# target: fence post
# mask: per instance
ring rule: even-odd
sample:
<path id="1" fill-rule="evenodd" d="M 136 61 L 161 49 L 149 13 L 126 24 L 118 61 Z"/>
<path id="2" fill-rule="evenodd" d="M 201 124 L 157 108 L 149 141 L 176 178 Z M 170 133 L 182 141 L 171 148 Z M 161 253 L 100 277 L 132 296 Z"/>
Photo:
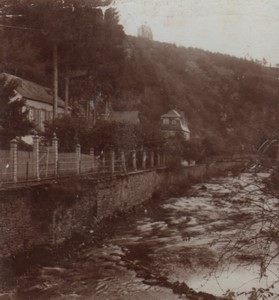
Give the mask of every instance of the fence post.
<path id="1" fill-rule="evenodd" d="M 105 151 L 103 151 L 103 154 L 101 160 L 101 172 L 104 173 L 106 172 L 106 162 Z"/>
<path id="2" fill-rule="evenodd" d="M 137 167 L 136 154 L 136 150 L 133 150 L 132 153 L 132 159 L 133 171 L 137 171 Z"/>
<path id="3" fill-rule="evenodd" d="M 143 151 L 142 156 L 142 168 L 145 169 L 146 167 L 146 151 Z"/>
<path id="4" fill-rule="evenodd" d="M 126 166 L 125 155 L 124 151 L 121 151 L 121 160 L 123 168 L 124 173 L 126 174 L 127 172 Z"/>
<path id="5" fill-rule="evenodd" d="M 90 155 L 92 159 L 92 172 L 94 172 L 95 166 L 95 155 L 94 148 L 90 148 Z"/>
<path id="6" fill-rule="evenodd" d="M 162 157 L 162 164 L 165 168 L 166 166 L 166 154 L 164 153 Z"/>
<path id="7" fill-rule="evenodd" d="M 161 161 L 160 153 L 157 153 L 157 167 L 160 167 Z"/>
<path id="8" fill-rule="evenodd" d="M 150 154 L 150 168 L 154 168 L 154 153 L 153 150 Z"/>
<path id="9" fill-rule="evenodd" d="M 52 140 L 52 144 L 54 159 L 54 174 L 56 178 L 58 175 L 58 139 L 56 135 L 56 133 L 54 133 L 53 136 Z"/>
<path id="10" fill-rule="evenodd" d="M 81 148 L 80 144 L 77 144 L 76 147 L 76 161 L 77 175 L 80 175 L 81 167 L 80 169 L 81 165 Z"/>
<path id="11" fill-rule="evenodd" d="M 17 182 L 18 176 L 17 177 L 18 165 L 18 158 L 17 154 L 18 148 L 17 150 L 18 145 L 17 145 L 18 143 L 16 139 L 13 139 L 10 143 L 11 162 L 11 172 L 12 180 L 14 183 Z"/>
<path id="12" fill-rule="evenodd" d="M 115 170 L 115 154 L 114 150 L 112 150 L 110 151 L 111 165 L 111 174 L 114 174 Z"/>
<path id="13" fill-rule="evenodd" d="M 33 138 L 33 156 L 34 174 L 35 177 L 39 182 L 40 178 L 39 161 L 39 137 L 36 133 Z"/>

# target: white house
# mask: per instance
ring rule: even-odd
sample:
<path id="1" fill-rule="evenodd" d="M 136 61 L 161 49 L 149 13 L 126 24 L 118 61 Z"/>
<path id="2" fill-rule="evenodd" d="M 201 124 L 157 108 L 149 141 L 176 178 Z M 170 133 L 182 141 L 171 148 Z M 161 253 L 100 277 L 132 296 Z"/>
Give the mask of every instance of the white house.
<path id="1" fill-rule="evenodd" d="M 15 101 L 21 99 L 25 100 L 26 107 L 29 111 L 29 119 L 34 122 L 37 126 L 38 130 L 44 131 L 44 122 L 53 118 L 53 94 L 51 89 L 13 75 L 5 73 L 1 73 L 0 78 L 4 77 L 8 82 L 12 80 L 16 80 L 19 84 L 15 91 L 15 96 L 10 101 Z M 63 115 L 65 106 L 64 101 L 60 98 L 58 98 L 58 117 Z"/>
<path id="2" fill-rule="evenodd" d="M 176 134 L 177 133 L 182 133 L 186 141 L 190 139 L 190 130 L 189 130 L 187 122 L 183 112 L 178 112 L 177 110 L 173 109 L 168 112 L 160 117 L 161 119 L 160 130 L 167 136 L 172 136 Z"/>

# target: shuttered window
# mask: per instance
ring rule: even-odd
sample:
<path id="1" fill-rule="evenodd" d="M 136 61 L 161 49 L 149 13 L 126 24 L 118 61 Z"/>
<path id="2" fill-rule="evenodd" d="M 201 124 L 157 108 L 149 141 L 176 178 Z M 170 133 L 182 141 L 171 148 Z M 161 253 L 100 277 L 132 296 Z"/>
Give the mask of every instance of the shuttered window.
<path id="1" fill-rule="evenodd" d="M 28 110 L 28 117 L 30 121 L 34 121 L 34 108 L 33 107 L 29 107 Z"/>
<path id="2" fill-rule="evenodd" d="M 53 112 L 51 111 L 47 111 L 47 120 L 52 120 L 53 116 Z"/>
<path id="3" fill-rule="evenodd" d="M 34 109 L 34 120 L 36 125 L 39 125 L 40 123 L 40 110 L 38 109 Z"/>

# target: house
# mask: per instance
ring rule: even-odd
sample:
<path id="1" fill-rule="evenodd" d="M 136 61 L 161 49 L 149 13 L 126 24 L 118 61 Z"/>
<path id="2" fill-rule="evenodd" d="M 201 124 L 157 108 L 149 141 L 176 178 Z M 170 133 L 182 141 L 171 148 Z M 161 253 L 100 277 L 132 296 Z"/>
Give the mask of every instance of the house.
<path id="1" fill-rule="evenodd" d="M 44 129 L 44 122 L 53 118 L 53 94 L 51 89 L 40 85 L 35 83 L 13 75 L 5 73 L 0 74 L 0 78 L 6 77 L 5 78 L 8 82 L 12 80 L 16 80 L 19 84 L 15 91 L 15 96 L 10 101 L 14 101 L 22 99 L 25 100 L 25 105 L 29 112 L 29 119 L 35 123 L 37 127 L 37 129 L 43 131 Z M 64 101 L 60 98 L 58 98 L 58 117 L 63 115 L 65 106 Z"/>
<path id="2" fill-rule="evenodd" d="M 185 140 L 189 140 L 190 138 L 190 131 L 188 127 L 186 119 L 183 112 L 178 112 L 177 110 L 173 109 L 168 112 L 160 117 L 161 121 L 160 128 L 163 133 L 167 136 L 173 136 L 177 133 L 182 133 L 185 138 Z"/>
<path id="3" fill-rule="evenodd" d="M 139 112 L 137 111 L 110 111 L 109 116 L 109 121 L 113 122 L 123 122 L 123 123 L 136 125 L 140 123 L 139 114 Z"/>

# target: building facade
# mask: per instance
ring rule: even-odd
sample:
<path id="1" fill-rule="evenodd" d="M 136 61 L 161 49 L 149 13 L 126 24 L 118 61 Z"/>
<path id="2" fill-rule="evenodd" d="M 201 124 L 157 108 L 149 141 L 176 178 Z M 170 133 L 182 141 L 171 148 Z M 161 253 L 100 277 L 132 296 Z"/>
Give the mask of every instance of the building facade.
<path id="1" fill-rule="evenodd" d="M 178 112 L 178 111 L 174 109 L 172 110 L 171 110 L 167 113 L 161 116 L 161 121 L 160 128 L 163 133 L 168 137 L 169 136 L 173 136 L 178 133 L 182 134 L 187 142 L 190 138 L 190 130 L 189 130 L 187 122 L 183 112 Z"/>
<path id="2" fill-rule="evenodd" d="M 28 114 L 29 120 L 33 121 L 36 125 L 36 128 L 40 131 L 44 131 L 44 122 L 48 121 L 53 119 L 53 93 L 51 89 L 13 75 L 5 73 L 1 73 L 0 77 L 4 77 L 7 83 L 8 81 L 15 80 L 18 84 L 15 90 L 15 96 L 9 101 L 25 100 L 25 105 L 28 110 Z M 64 101 L 60 98 L 58 98 L 58 118 L 64 114 L 65 106 Z"/>

